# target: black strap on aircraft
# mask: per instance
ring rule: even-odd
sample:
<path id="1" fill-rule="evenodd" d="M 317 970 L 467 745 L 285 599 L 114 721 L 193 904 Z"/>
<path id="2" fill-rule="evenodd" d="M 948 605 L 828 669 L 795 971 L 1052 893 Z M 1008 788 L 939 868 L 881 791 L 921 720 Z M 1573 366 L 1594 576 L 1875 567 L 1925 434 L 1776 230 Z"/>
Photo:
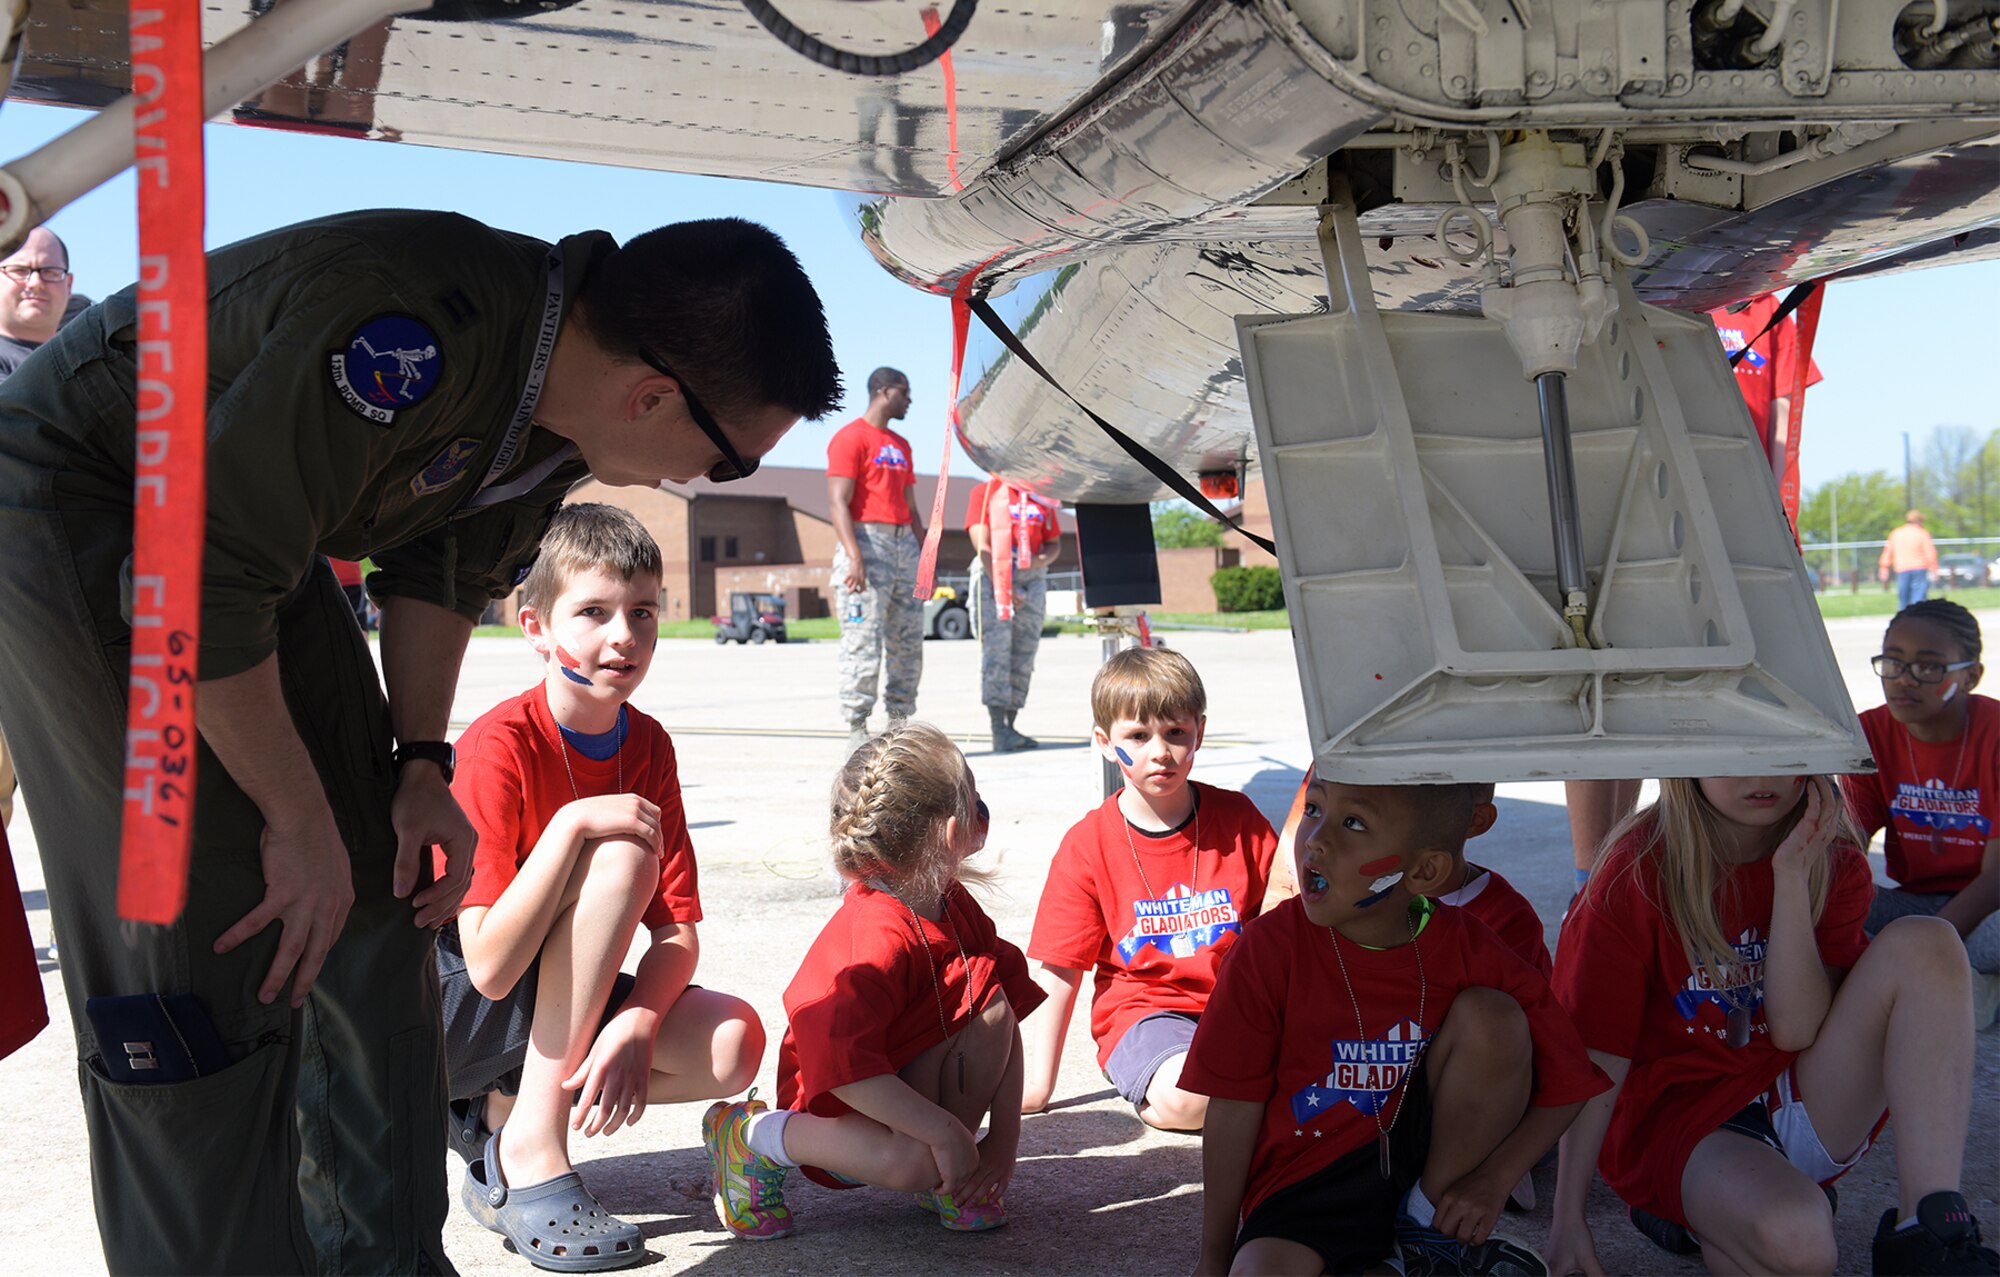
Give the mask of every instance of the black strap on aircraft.
<path id="1" fill-rule="evenodd" d="M 766 0 L 741 0 L 747 10 L 777 39 L 796 52 L 830 69 L 854 75 L 877 77 L 904 74 L 929 64 L 951 48 L 965 31 L 976 12 L 977 0 L 957 0 L 939 28 L 923 43 L 893 54 L 879 55 L 857 53 L 830 45 L 800 29 Z"/>
<path id="2" fill-rule="evenodd" d="M 1747 357 L 1754 345 L 1786 319 L 1819 287 L 1820 281 L 1814 280 L 1799 285 L 1790 290 L 1778 308 L 1758 333 L 1727 358 L 1732 369 Z"/>
<path id="3" fill-rule="evenodd" d="M 1020 341 L 983 297 L 973 297 L 968 304 L 970 309 L 1007 348 L 1060 394 L 1067 398 L 1130 456 L 1161 482 L 1200 511 L 1270 553 L 1277 553 L 1273 541 L 1249 531 L 1214 505 L 1195 485 L 1160 458 L 1083 404 L 1054 378 Z"/>

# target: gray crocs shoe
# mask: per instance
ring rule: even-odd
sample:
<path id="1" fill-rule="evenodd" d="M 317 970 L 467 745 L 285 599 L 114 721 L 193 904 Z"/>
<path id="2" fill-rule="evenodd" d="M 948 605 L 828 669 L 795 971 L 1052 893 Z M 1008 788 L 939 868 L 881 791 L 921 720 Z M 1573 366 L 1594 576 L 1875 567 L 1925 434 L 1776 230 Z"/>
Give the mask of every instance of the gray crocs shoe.
<path id="1" fill-rule="evenodd" d="M 482 1095 L 464 1100 L 453 1100 L 448 1102 L 448 1147 L 468 1164 L 480 1158 L 493 1131 L 485 1122 L 485 1113 L 488 1097 Z"/>
<path id="2" fill-rule="evenodd" d="M 629 1267 L 647 1256 L 639 1228 L 610 1214 L 587 1189 L 575 1171 L 521 1189 L 510 1188 L 502 1181 L 498 1151 L 499 1133 L 489 1135 L 483 1155 L 467 1164 L 460 1200 L 477 1222 L 511 1240 L 517 1252 L 537 1267 L 555 1272 L 590 1272 Z"/>

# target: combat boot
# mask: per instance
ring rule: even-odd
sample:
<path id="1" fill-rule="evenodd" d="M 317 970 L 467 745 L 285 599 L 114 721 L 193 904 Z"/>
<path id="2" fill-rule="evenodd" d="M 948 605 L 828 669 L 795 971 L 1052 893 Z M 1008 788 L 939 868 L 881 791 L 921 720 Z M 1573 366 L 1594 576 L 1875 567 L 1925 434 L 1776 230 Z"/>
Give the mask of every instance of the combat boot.
<path id="1" fill-rule="evenodd" d="M 1008 710 L 1005 716 L 1007 728 L 1013 733 L 1018 743 L 1016 747 L 1020 749 L 1031 749 L 1038 748 L 1039 740 L 1027 736 L 1019 731 L 1015 724 L 1018 710 Z"/>
<path id="2" fill-rule="evenodd" d="M 1034 743 L 1028 741 L 1012 728 L 1008 721 L 1010 715 L 1002 709 L 989 708 L 993 749 L 995 753 L 1015 752 L 1033 747 Z"/>
<path id="3" fill-rule="evenodd" d="M 850 730 L 847 740 L 847 749 L 850 754 L 869 739 L 871 735 L 868 728 L 868 722 L 866 717 L 850 720 Z"/>

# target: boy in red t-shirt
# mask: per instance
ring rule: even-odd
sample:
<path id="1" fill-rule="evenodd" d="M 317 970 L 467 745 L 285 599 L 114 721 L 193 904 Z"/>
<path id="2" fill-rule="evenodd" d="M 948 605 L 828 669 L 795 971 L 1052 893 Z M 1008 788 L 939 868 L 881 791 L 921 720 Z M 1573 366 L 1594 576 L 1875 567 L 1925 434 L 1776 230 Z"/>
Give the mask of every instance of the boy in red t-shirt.
<path id="1" fill-rule="evenodd" d="M 1029 1032 L 1023 1111 L 1040 1111 L 1053 1093 L 1067 1029 L 1085 969 L 1095 969 L 1090 1021 L 1101 1070 L 1149 1126 L 1169 1130 L 1200 1130 L 1208 1102 L 1178 1086 L 1180 1067 L 1214 985 L 1217 959 L 1264 903 L 1276 839 L 1267 821 L 1242 794 L 1190 782 L 1189 772 L 1205 728 L 1205 690 L 1187 658 L 1162 647 L 1122 650 L 1102 666 L 1091 687 L 1095 744 L 1124 774 L 1127 784 L 1069 831 L 1053 859 L 1039 904 L 1027 955 L 1039 963 L 1038 983 L 1050 994 L 1049 1009 Z"/>
<path id="2" fill-rule="evenodd" d="M 1204 1134 L 1204 1220 L 1198 1273 L 1347 1272 L 1380 1266 L 1399 1255 L 1405 1272 L 1548 1272 L 1533 1252 L 1490 1232 L 1512 1187 L 1555 1142 L 1586 1100 L 1608 1087 L 1543 978 L 1464 912 L 1429 902 L 1453 882 L 1477 798 L 1474 785 L 1357 786 L 1313 779 L 1292 858 L 1301 892 L 1249 923 L 1228 956 L 1180 1077 L 1184 1086 L 1211 1097 Z"/>
<path id="3" fill-rule="evenodd" d="M 1456 866 L 1448 888 L 1435 902 L 1460 907 L 1492 929 L 1508 947 L 1547 979 L 1553 978 L 1553 961 L 1546 945 L 1544 926 L 1532 904 L 1500 874 L 1467 860 L 1461 845 L 1456 857 Z M 1493 783 L 1473 784 L 1475 803 L 1466 841 L 1488 832 L 1497 821 Z M 1280 849 L 1289 850 L 1294 842 L 1313 777 L 1309 772 L 1302 782 L 1279 840 Z M 1267 910 L 1281 899 L 1298 893 L 1282 857 L 1274 867 L 1271 890 L 1266 899 Z"/>
<path id="4" fill-rule="evenodd" d="M 480 837 L 458 921 L 443 928 L 438 944 L 454 1147 L 469 1159 L 462 1200 L 482 1225 L 506 1235 L 530 1261 L 589 1258 L 597 1268 L 640 1262 L 645 1254 L 637 1228 L 605 1212 L 574 1172 L 567 1144 L 572 1128 L 592 1137 L 638 1121 L 648 1104 L 727 1096 L 750 1085 L 766 1041 L 758 1015 L 741 999 L 689 985 L 698 954 L 696 872 L 670 738 L 656 721 L 625 703 L 647 673 L 656 643 L 661 559 L 657 544 L 627 511 L 584 503 L 557 512 L 523 587 L 519 622 L 546 667 L 543 682 L 483 714 L 462 736 L 453 793 Z M 653 936 L 634 977 L 619 970 L 638 926 Z"/>

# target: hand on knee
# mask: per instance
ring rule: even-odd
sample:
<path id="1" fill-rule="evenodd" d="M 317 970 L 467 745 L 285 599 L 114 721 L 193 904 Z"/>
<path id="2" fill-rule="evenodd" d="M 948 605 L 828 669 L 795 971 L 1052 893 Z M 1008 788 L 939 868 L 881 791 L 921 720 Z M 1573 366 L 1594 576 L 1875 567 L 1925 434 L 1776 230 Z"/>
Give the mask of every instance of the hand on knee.
<path id="1" fill-rule="evenodd" d="M 657 883 L 660 870 L 658 854 L 648 842 L 628 836 L 618 835 L 585 840 L 577 860 L 577 871 L 585 882 L 594 883 L 605 880 L 621 883 L 640 883 L 649 891 Z"/>

